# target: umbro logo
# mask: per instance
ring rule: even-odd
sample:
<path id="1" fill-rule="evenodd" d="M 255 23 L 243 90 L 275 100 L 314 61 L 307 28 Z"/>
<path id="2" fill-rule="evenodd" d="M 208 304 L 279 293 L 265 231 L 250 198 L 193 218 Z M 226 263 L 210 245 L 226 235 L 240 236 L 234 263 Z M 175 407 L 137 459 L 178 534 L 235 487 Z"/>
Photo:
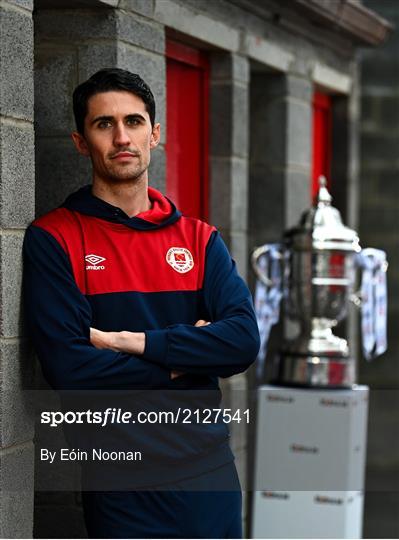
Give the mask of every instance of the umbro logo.
<path id="1" fill-rule="evenodd" d="M 106 260 L 106 258 L 94 254 L 90 254 L 85 256 L 85 261 L 90 264 L 86 265 L 86 270 L 104 270 L 105 266 L 104 265 L 100 265 L 98 264 Z"/>

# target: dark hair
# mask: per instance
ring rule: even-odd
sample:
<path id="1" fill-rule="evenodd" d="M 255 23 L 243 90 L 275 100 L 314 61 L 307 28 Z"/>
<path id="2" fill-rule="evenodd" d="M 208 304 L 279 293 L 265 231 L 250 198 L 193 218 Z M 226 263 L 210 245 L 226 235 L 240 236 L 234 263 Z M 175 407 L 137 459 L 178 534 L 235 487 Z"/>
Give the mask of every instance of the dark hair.
<path id="1" fill-rule="evenodd" d="M 123 69 L 115 68 L 105 68 L 95 73 L 86 81 L 77 86 L 73 93 L 73 108 L 77 130 L 82 134 L 84 133 L 84 120 L 87 114 L 87 105 L 89 98 L 98 93 L 113 91 L 127 91 L 132 93 L 141 98 L 149 115 L 152 127 L 154 125 L 155 119 L 155 102 L 153 94 L 150 88 L 140 76 Z"/>

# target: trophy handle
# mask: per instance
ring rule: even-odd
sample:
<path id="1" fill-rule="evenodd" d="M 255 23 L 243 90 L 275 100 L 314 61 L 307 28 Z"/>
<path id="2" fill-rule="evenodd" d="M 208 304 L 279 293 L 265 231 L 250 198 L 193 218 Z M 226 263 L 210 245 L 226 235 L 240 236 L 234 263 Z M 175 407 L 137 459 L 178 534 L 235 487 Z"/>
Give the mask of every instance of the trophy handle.
<path id="1" fill-rule="evenodd" d="M 282 265 L 284 261 L 284 256 L 282 250 L 282 246 L 276 247 L 276 244 L 266 244 L 259 247 L 254 250 L 251 257 L 251 261 L 252 267 L 257 277 L 262 283 L 268 287 L 273 287 L 282 282 L 279 279 L 277 282 L 269 277 L 270 261 L 273 257 L 274 260 L 279 259 Z M 265 256 L 267 262 L 266 271 L 265 273 L 259 268 L 258 261 L 262 256 Z"/>
<path id="2" fill-rule="evenodd" d="M 362 306 L 363 302 L 361 290 L 360 289 L 355 292 L 349 295 L 349 301 L 353 303 L 356 307 L 356 308 L 360 309 Z"/>
<path id="3" fill-rule="evenodd" d="M 377 250 L 370 248 L 364 248 L 357 256 L 357 267 L 363 272 L 366 266 L 365 258 L 367 257 L 371 262 L 371 266 L 375 268 L 372 270 L 375 271 L 376 267 L 374 267 L 376 258 L 375 254 Z M 361 288 L 349 296 L 349 301 L 351 301 L 357 308 L 361 309 L 363 305 L 364 300 Z M 385 260 L 380 263 L 380 268 L 382 272 L 387 272 L 388 266 L 388 262 Z"/>

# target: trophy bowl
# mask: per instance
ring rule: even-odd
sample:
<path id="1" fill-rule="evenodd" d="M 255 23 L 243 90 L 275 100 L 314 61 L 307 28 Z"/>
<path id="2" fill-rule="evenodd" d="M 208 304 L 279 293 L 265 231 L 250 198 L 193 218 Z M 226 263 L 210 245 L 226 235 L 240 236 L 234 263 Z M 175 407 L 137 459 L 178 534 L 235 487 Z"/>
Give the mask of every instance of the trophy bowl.
<path id="1" fill-rule="evenodd" d="M 327 190 L 325 178 L 321 177 L 318 197 L 315 206 L 304 212 L 298 225 L 285 232 L 283 243 L 272 249 L 265 247 L 255 250 L 252 260 L 255 272 L 266 286 L 272 287 L 276 285 L 266 272 L 272 267 L 273 259 L 280 262 L 282 278 L 279 283 L 284 290 L 284 313 L 291 319 L 299 323 L 299 334 L 293 339 L 284 341 L 276 366 L 275 382 L 282 384 L 330 387 L 350 387 L 355 381 L 355 366 L 354 359 L 350 357 L 347 340 L 333 334 L 332 329 L 347 316 L 349 303 L 352 298 L 356 283 L 356 256 L 361 250 L 357 233 L 344 225 L 337 209 L 331 206 L 331 196 Z M 262 256 L 266 259 L 261 266 L 259 261 Z"/>

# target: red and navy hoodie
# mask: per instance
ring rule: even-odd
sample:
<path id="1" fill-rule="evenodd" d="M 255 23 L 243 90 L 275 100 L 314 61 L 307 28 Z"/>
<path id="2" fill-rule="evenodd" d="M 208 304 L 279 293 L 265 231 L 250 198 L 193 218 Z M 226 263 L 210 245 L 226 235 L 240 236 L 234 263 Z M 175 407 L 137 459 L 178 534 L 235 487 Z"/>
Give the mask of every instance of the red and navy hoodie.
<path id="1" fill-rule="evenodd" d="M 26 317 L 31 336 L 46 379 L 53 388 L 60 391 L 112 391 L 143 390 L 161 393 L 166 390 L 208 388 L 219 392 L 218 377 L 228 377 L 246 370 L 255 359 L 259 348 L 259 335 L 250 292 L 240 276 L 218 231 L 202 221 L 182 215 L 168 199 L 155 189 L 147 188 L 152 208 L 131 218 L 122 210 L 94 196 L 89 184 L 69 196 L 62 206 L 35 220 L 27 229 L 24 244 L 24 293 Z M 153 425 L 144 435 L 151 440 L 141 441 L 155 458 L 151 466 L 143 475 L 143 482 L 167 480 L 170 464 L 178 465 L 180 477 L 201 474 L 233 459 L 228 443 L 228 430 L 224 422 L 208 424 L 200 422 L 188 424 L 168 439 L 164 425 L 161 444 Z M 90 326 L 105 331 L 145 332 L 145 352 L 140 356 L 93 347 L 90 342 Z M 134 439 L 136 426 L 122 426 L 124 440 Z M 210 325 L 198 328 L 193 325 L 200 319 L 211 321 Z M 185 374 L 172 380 L 171 370 Z"/>

